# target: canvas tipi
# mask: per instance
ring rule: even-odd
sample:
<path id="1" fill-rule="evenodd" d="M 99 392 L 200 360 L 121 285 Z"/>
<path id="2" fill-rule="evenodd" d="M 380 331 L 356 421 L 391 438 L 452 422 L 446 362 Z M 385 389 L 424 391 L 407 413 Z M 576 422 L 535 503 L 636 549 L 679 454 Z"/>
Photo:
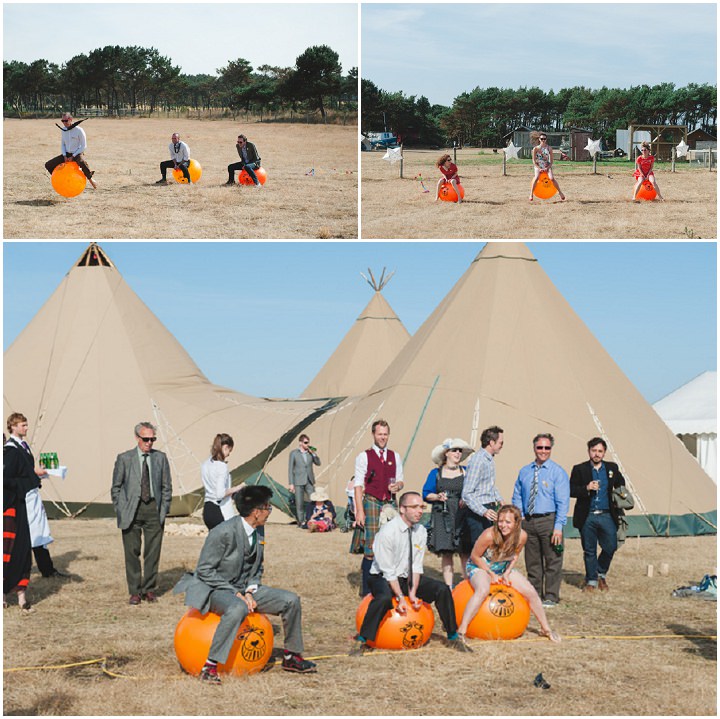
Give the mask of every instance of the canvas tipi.
<path id="1" fill-rule="evenodd" d="M 405 458 L 406 489 L 420 489 L 431 467 L 430 450 L 447 437 L 462 437 L 477 447 L 481 430 L 495 424 L 505 429 L 505 447 L 496 458 L 499 487 L 504 499 L 509 501 L 519 468 L 533 460 L 532 439 L 538 432 L 550 432 L 557 438 L 553 458 L 567 469 L 587 459 L 586 440 L 602 435 L 609 444 L 608 458 L 619 463 L 637 499 L 636 509 L 630 513 L 632 533 L 655 535 L 716 532 L 716 487 L 648 404 L 553 285 L 527 247 L 520 243 L 488 243 L 440 304 L 365 395 L 348 399 L 315 421 L 307 430 L 326 461 L 316 476 L 318 484 L 330 486 L 332 500 L 344 504 L 346 482 L 353 474 L 354 456 L 370 445 L 370 424 L 379 416 L 390 422 L 390 445 Z M 284 468 L 270 464 L 267 471 L 282 473 Z"/>
<path id="2" fill-rule="evenodd" d="M 115 455 L 134 446 L 133 427 L 139 422 L 149 420 L 158 426 L 158 448 L 168 454 L 171 463 L 174 499 L 172 513 L 188 513 L 203 503 L 199 465 L 207 458 L 214 435 L 225 431 L 236 439 L 230 466 L 246 468 L 235 473 L 238 477 L 262 465 L 322 410 L 323 402 L 260 399 L 211 384 L 183 348 L 126 283 L 103 249 L 92 243 L 45 304 L 4 355 L 4 408 L 6 416 L 18 410 L 30 419 L 30 441 L 35 453 L 57 451 L 61 463 L 69 468 L 66 479 L 51 478 L 43 482 L 43 497 L 51 515 L 111 516 L 110 488 Z"/>
<path id="3" fill-rule="evenodd" d="M 374 295 L 341 342 L 314 379 L 302 393 L 302 398 L 333 397 L 342 397 L 365 394 L 406 343 L 410 336 L 405 327 L 382 295 L 382 291 L 392 277 L 383 271 L 378 281 L 369 269 L 370 280 L 363 275 L 374 291 Z"/>

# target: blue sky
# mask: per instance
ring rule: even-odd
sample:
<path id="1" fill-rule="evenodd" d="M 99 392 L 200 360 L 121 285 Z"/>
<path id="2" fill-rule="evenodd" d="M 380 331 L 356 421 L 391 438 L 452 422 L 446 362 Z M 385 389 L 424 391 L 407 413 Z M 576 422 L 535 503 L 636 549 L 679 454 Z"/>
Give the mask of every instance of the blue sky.
<path id="1" fill-rule="evenodd" d="M 590 3 L 522 4 L 449 3 L 363 4 L 361 75 L 385 90 L 426 97 L 434 104 L 451 105 L 454 98 L 479 86 L 512 88 L 536 86 L 546 90 L 583 85 L 590 88 L 619 87 L 670 82 L 682 87 L 690 82 L 716 84 L 717 14 L 716 3 L 655 3 Z"/>
<path id="2" fill-rule="evenodd" d="M 230 61 L 241 57 L 249 61 L 254 68 L 265 64 L 284 67 L 293 66 L 297 57 L 310 46 L 326 44 L 338 52 L 344 73 L 358 65 L 358 35 L 357 6 L 352 3 L 182 3 L 41 3 L 3 3 L 4 37 L 3 59 L 29 62 L 43 58 L 60 65 L 74 56 L 108 45 L 154 47 L 182 68 L 184 74 L 213 74 Z"/>
<path id="3" fill-rule="evenodd" d="M 371 298 L 373 292 L 358 273 L 380 273 L 383 267 L 396 272 L 383 294 L 410 333 L 414 333 L 461 276 L 485 243 L 219 243 L 108 242 L 101 244 L 126 281 L 174 335 L 212 382 L 251 394 L 266 396 L 298 396 L 313 378 Z M 704 371 L 716 368 L 716 288 L 717 252 L 715 243 L 527 243 L 554 284 L 648 401 L 653 402 Z M 5 242 L 3 248 L 4 350 L 42 306 L 82 254 L 87 243 Z"/>

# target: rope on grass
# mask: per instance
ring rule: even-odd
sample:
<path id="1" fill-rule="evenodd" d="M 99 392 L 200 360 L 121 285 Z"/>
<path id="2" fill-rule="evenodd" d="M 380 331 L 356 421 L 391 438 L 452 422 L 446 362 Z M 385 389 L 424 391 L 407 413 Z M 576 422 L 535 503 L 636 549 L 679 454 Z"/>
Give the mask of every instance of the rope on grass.
<path id="1" fill-rule="evenodd" d="M 639 640 L 662 639 L 682 639 L 717 640 L 717 635 L 690 635 L 673 634 L 669 635 L 571 635 L 562 637 L 562 641 L 591 639 L 600 640 Z M 99 664 L 102 671 L 109 676 L 115 678 L 134 679 L 138 678 L 128 675 L 115 673 L 107 669 L 107 657 L 57 665 L 47 665 L 3 668 L 3 673 L 46 670 L 55 670 Z M 348 658 L 347 652 L 341 654 L 312 656 L 305 658 L 313 661 L 317 661 L 338 658 Z M 512 643 L 546 643 L 547 639 L 543 636 L 533 638 L 512 640 Z M 385 655 L 403 653 L 396 650 L 379 650 L 375 649 L 368 655 Z M 281 662 L 273 660 L 272 664 L 268 662 L 268 668 Z M 494 640 L 500 642 L 507 643 L 507 640 Z"/>

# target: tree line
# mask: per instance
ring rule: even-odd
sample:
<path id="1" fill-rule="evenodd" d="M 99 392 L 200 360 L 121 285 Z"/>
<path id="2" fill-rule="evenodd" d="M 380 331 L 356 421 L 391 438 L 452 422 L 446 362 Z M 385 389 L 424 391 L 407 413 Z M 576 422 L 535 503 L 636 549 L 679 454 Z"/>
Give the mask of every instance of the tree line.
<path id="1" fill-rule="evenodd" d="M 81 108 L 98 108 L 110 115 L 148 113 L 186 108 L 251 113 L 255 115 L 317 111 L 325 121 L 328 110 L 357 110 L 357 68 L 352 68 L 344 76 L 338 54 L 327 45 L 312 46 L 298 56 L 293 67 L 261 66 L 255 69 L 243 58 L 232 60 L 213 74 L 188 75 L 155 48 L 108 46 L 75 56 L 60 66 L 43 59 L 32 62 L 4 61 L 4 114 L 20 116 L 68 111 L 76 113 Z"/>
<path id="2" fill-rule="evenodd" d="M 692 83 L 677 89 L 673 83 L 634 86 L 627 89 L 609 88 L 592 89 L 580 86 L 553 91 L 545 91 L 536 87 L 514 89 L 502 88 L 476 88 L 455 98 L 451 107 L 431 104 L 426 97 L 405 96 L 403 92 L 385 92 L 365 78 L 361 82 L 361 129 L 365 132 L 387 129 L 401 135 L 406 143 L 428 145 L 448 145 L 453 141 L 483 147 L 501 147 L 507 144 L 506 136 L 520 126 L 548 131 L 562 131 L 572 127 L 590 130 L 597 139 L 601 137 L 614 147 L 616 129 L 627 129 L 629 125 L 650 124 L 687 125 L 689 130 L 700 128 L 716 135 L 717 89 L 714 85 Z"/>

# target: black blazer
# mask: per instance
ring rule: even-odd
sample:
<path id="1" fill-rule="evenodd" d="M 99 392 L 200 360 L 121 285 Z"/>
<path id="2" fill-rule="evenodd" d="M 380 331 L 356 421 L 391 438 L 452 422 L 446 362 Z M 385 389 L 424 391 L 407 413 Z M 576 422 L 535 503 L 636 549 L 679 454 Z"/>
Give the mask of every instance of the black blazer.
<path id="1" fill-rule="evenodd" d="M 580 530 L 584 524 L 589 513 L 592 496 L 592 492 L 587 490 L 587 486 L 592 480 L 592 465 L 589 460 L 573 467 L 570 478 L 570 496 L 576 498 L 573 517 L 573 526 Z M 624 486 L 626 482 L 616 463 L 604 461 L 608 477 L 608 497 L 611 515 L 617 525 L 618 519 L 618 512 L 612 500 L 612 488 Z"/>

